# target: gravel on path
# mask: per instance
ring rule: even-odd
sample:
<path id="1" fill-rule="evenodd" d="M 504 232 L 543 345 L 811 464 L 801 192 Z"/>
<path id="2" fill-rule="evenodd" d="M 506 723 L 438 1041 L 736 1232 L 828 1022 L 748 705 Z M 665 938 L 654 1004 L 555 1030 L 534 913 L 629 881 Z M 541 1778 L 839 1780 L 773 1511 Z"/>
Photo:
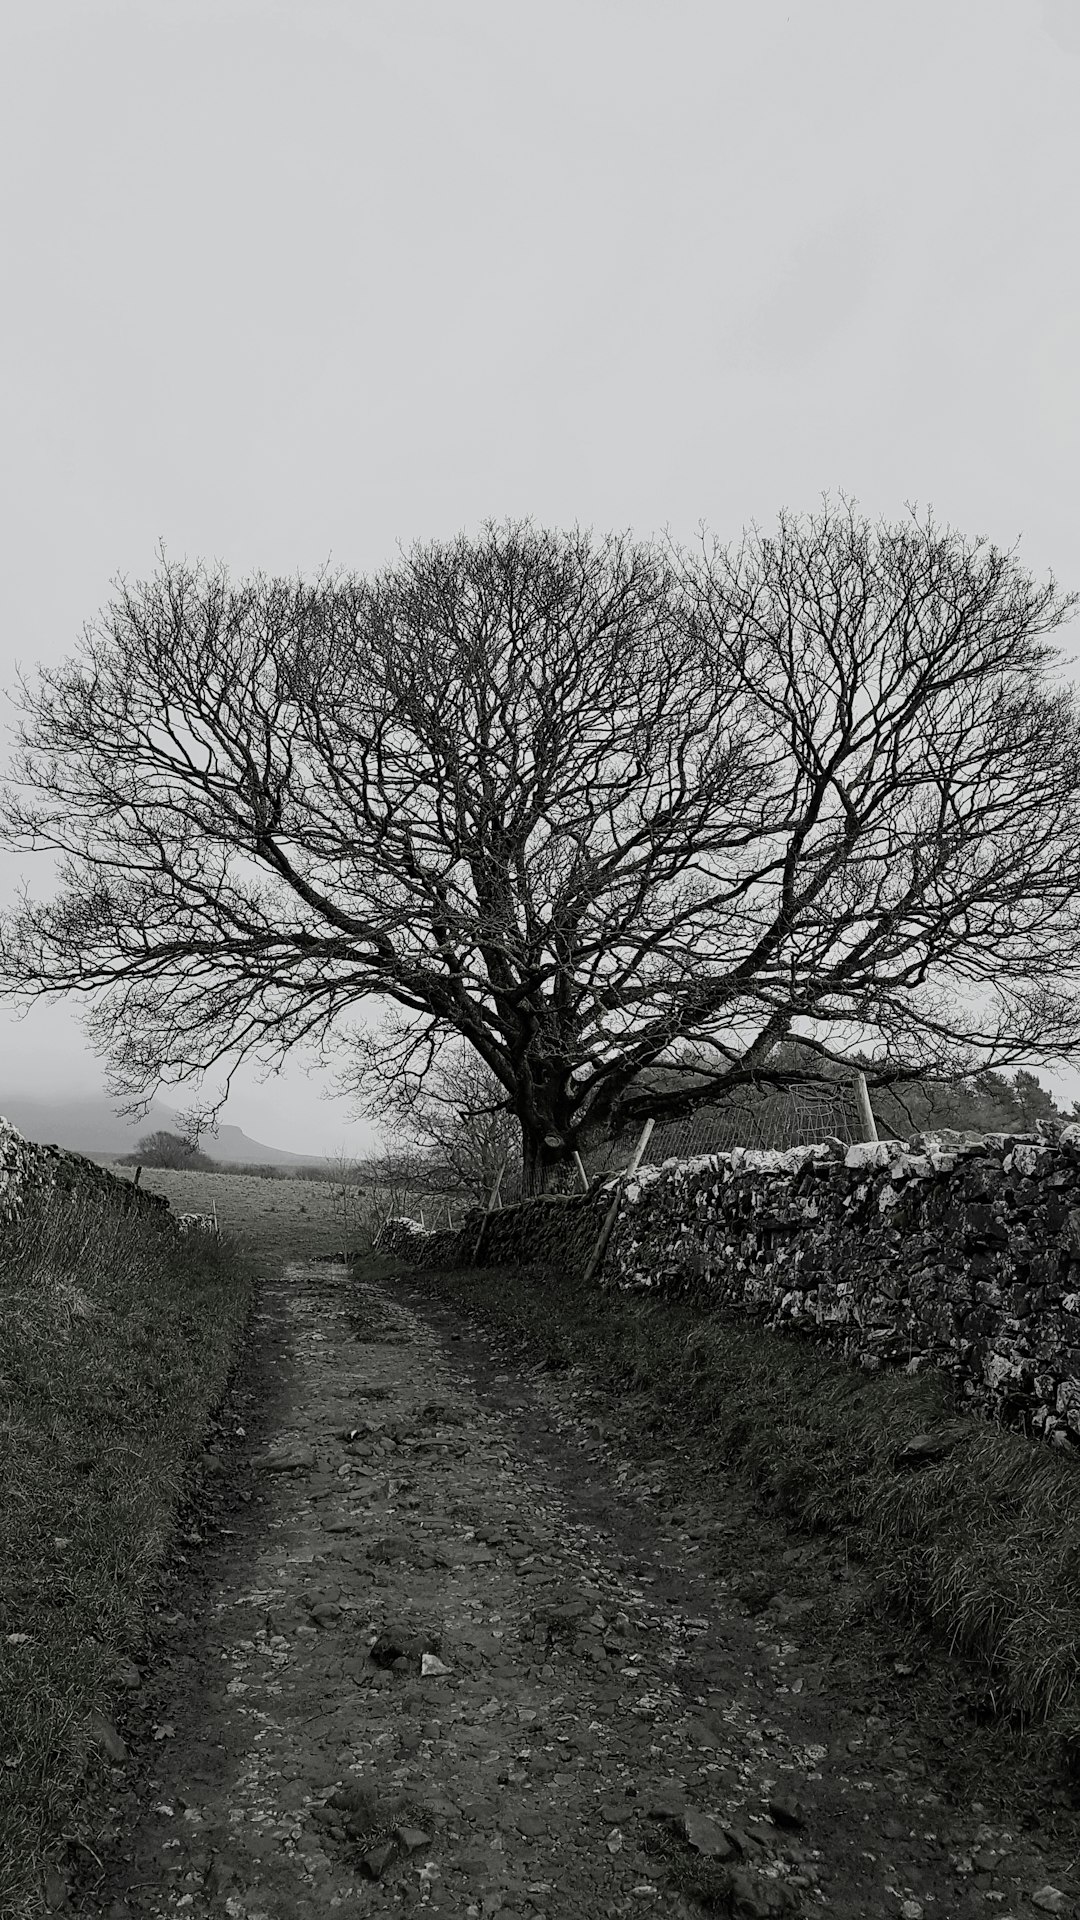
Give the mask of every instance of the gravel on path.
<path id="1" fill-rule="evenodd" d="M 71 1894 L 77 1912 L 117 1920 L 305 1920 L 332 1912 L 426 1911 L 479 1920 L 626 1915 L 895 1915 L 904 1920 L 1076 1913 L 1074 1884 L 1027 1835 L 993 1826 L 982 1807 L 952 1808 L 905 1746 L 871 1765 L 800 1657 L 798 1617 L 764 1623 L 701 1569 L 692 1528 L 672 1525 L 576 1424 L 567 1389 L 501 1366 L 474 1330 L 405 1282 L 361 1284 L 340 1266 L 296 1265 L 262 1291 L 247 1367 L 233 1392 L 229 1454 L 207 1452 L 208 1516 L 187 1532 L 179 1605 L 162 1613 L 155 1655 L 126 1663 L 128 1759 L 113 1770 L 112 1825 L 102 1835 L 102 1873 Z"/>

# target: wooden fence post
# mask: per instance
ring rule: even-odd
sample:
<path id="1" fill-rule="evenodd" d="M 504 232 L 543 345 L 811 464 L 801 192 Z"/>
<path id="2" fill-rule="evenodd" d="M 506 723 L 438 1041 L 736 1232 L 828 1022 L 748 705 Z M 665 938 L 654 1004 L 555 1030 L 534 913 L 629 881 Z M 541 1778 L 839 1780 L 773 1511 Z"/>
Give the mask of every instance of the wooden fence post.
<path id="1" fill-rule="evenodd" d="M 480 1224 L 472 1255 L 473 1264 L 477 1260 L 485 1229 L 489 1218 L 498 1203 L 500 1191 L 509 1156 L 509 1151 L 504 1156 L 494 1181 L 486 1210 Z"/>
<path id="2" fill-rule="evenodd" d="M 862 1071 L 856 1071 L 854 1078 L 855 1091 L 859 1108 L 864 1140 L 874 1142 L 879 1138 L 877 1128 L 870 1101 L 865 1076 Z"/>
<path id="3" fill-rule="evenodd" d="M 654 1122 L 650 1117 L 645 1123 L 631 1159 L 623 1175 L 619 1176 L 619 1181 L 591 1257 L 582 1278 L 582 1283 L 587 1285 L 596 1273 L 603 1258 L 620 1207 L 623 1191 L 622 1181 L 628 1178 L 635 1172 L 653 1130 Z"/>

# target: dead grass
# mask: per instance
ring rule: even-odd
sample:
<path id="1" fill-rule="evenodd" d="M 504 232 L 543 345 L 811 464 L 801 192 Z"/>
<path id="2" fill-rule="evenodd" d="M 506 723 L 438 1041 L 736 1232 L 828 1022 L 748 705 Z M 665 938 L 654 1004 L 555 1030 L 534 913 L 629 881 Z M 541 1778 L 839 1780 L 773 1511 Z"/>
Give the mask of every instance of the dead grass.
<path id="1" fill-rule="evenodd" d="M 0 1914 L 15 1920 L 40 1914 L 44 1865 L 68 1844 L 92 1846 L 83 1811 L 106 1762 L 92 1739 L 92 1715 L 111 1711 L 116 1659 L 139 1642 L 144 1594 L 166 1548 L 187 1462 L 223 1393 L 246 1327 L 254 1295 L 253 1272 L 233 1242 L 200 1235 L 181 1240 L 167 1222 L 36 1197 L 0 1242 L 0 1803 Z"/>

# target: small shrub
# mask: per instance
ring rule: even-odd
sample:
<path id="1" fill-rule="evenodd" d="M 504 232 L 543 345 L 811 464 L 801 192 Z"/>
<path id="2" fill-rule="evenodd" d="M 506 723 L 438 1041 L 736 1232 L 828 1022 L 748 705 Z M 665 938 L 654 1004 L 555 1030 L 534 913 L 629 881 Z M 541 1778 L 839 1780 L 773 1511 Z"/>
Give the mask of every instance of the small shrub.
<path id="1" fill-rule="evenodd" d="M 213 1169 L 215 1163 L 205 1154 L 199 1151 L 196 1144 L 189 1139 L 165 1130 L 159 1130 L 140 1139 L 134 1154 L 125 1156 L 121 1164 L 140 1165 L 153 1168 L 208 1171 Z"/>

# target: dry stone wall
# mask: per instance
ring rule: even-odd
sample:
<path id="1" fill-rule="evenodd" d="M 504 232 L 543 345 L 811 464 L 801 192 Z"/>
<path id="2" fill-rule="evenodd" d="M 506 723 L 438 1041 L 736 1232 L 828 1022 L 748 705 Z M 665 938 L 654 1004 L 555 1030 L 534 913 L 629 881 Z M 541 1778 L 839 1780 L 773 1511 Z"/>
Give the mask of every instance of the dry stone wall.
<path id="1" fill-rule="evenodd" d="M 167 1201 L 142 1189 L 77 1154 L 52 1146 L 27 1141 L 7 1120 L 0 1116 L 0 1228 L 17 1217 L 22 1199 L 32 1191 L 48 1190 L 81 1199 L 96 1199 L 115 1207 L 151 1213 L 169 1210 Z"/>
<path id="2" fill-rule="evenodd" d="M 823 1337 L 869 1371 L 891 1364 L 913 1372 L 930 1365 L 950 1373 L 964 1397 L 1009 1423 L 1067 1446 L 1080 1446 L 1080 1127 L 1069 1127 L 1056 1140 L 1005 1136 L 916 1136 L 910 1141 L 796 1149 L 784 1154 L 736 1153 L 641 1171 L 629 1185 L 605 1265 L 607 1283 L 694 1295 L 711 1305 L 747 1310 L 772 1328 L 794 1328 Z"/>
<path id="3" fill-rule="evenodd" d="M 1080 1125 L 1050 1136 L 938 1135 L 845 1147 L 838 1142 L 771 1153 L 741 1150 L 641 1169 L 625 1184 L 620 1214 L 603 1263 L 601 1284 L 699 1299 L 702 1307 L 750 1313 L 768 1328 L 792 1330 L 820 1339 L 863 1368 L 943 1369 L 974 1408 L 1065 1447 L 1080 1447 Z M 540 1259 L 582 1272 L 610 1201 L 609 1189 L 572 1201 L 533 1201 L 494 1215 L 485 1231 L 481 1263 L 506 1264 Z M 382 1244 L 424 1264 L 454 1265 L 471 1261 L 479 1214 L 456 1231 L 427 1234 L 414 1223 L 392 1222 Z"/>
<path id="4" fill-rule="evenodd" d="M 419 1222 L 404 1218 L 391 1219 L 377 1237 L 377 1248 L 425 1266 L 448 1268 L 473 1264 L 478 1234 L 483 1226 L 478 1265 L 507 1266 L 538 1262 L 570 1270 L 584 1270 L 613 1195 L 610 1186 L 572 1195 L 545 1195 L 486 1215 L 478 1208 L 467 1213 L 457 1228 L 425 1229 Z"/>

